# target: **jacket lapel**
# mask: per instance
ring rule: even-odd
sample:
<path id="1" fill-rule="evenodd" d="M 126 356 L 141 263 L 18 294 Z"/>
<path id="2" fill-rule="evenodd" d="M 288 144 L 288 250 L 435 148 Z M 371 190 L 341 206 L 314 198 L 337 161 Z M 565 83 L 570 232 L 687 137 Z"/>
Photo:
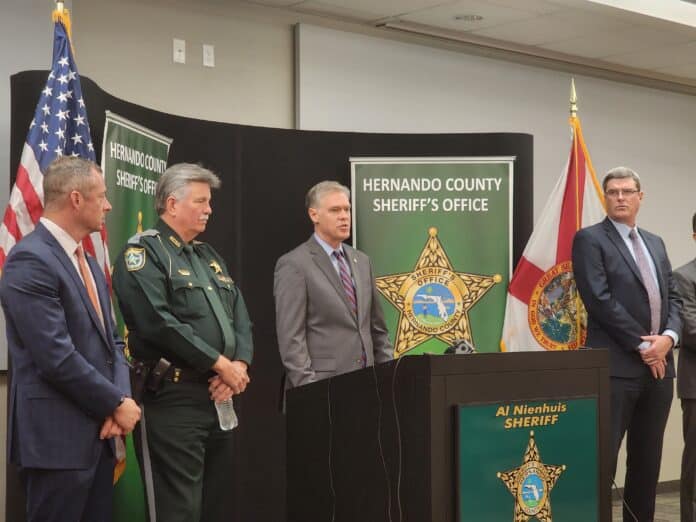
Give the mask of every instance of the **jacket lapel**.
<path id="1" fill-rule="evenodd" d="M 354 316 L 351 307 L 351 305 L 339 277 L 333 264 L 329 257 L 323 249 L 312 236 L 306 243 L 315 263 L 330 282 L 347 308 L 348 312 L 351 316 Z"/>
<path id="2" fill-rule="evenodd" d="M 49 246 L 57 259 L 72 279 L 79 295 L 94 325 L 99 332 L 108 347 L 111 346 L 106 337 L 106 334 L 88 295 L 86 287 L 76 269 L 63 248 L 46 228 L 39 223 L 36 230 Z M 98 292 L 100 302 L 100 306 L 103 301 L 103 296 Z"/>
<path id="3" fill-rule="evenodd" d="M 606 218 L 603 223 L 604 228 L 610 240 L 620 252 L 625 261 L 639 282 L 643 285 L 642 278 L 636 263 L 628 248 L 616 228 L 608 218 Z"/>

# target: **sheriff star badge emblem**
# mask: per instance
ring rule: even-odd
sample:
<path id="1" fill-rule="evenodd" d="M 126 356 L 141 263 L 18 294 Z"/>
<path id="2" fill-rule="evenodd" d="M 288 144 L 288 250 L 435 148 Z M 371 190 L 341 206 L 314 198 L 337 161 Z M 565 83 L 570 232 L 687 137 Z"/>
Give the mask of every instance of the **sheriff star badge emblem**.
<path id="1" fill-rule="evenodd" d="M 511 470 L 497 473 L 497 477 L 503 482 L 515 499 L 514 515 L 513 522 L 525 522 L 533 517 L 540 522 L 552 522 L 550 493 L 566 466 L 545 464 L 541 460 L 540 453 L 534 438 L 534 432 L 531 430 L 529 441 L 520 466 Z"/>
<path id="2" fill-rule="evenodd" d="M 481 275 L 463 272 L 456 272 L 438 238 L 437 228 L 431 227 L 428 231 L 428 238 L 413 271 L 377 277 L 375 283 L 380 293 L 400 312 L 395 341 L 394 357 L 399 357 L 431 338 L 437 338 L 450 346 L 456 341 L 464 339 L 472 343 L 472 335 L 468 312 L 494 285 L 502 281 L 501 275 Z"/>

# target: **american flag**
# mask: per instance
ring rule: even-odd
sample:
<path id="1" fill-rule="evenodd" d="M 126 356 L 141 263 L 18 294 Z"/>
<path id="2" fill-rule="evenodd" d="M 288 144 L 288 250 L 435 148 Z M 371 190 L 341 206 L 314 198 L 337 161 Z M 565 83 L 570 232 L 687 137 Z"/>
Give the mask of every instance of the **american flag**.
<path id="1" fill-rule="evenodd" d="M 11 248 L 24 236 L 33 230 L 43 211 L 43 174 L 50 163 L 57 157 L 63 155 L 72 155 L 95 161 L 95 155 L 78 73 L 73 57 L 69 33 L 70 22 L 67 10 L 54 12 L 55 28 L 52 66 L 45 87 L 41 93 L 24 146 L 16 178 L 0 229 L 0 271 Z M 95 256 L 109 278 L 109 263 L 105 227 L 101 231 L 93 233 L 82 242 L 85 250 Z"/>

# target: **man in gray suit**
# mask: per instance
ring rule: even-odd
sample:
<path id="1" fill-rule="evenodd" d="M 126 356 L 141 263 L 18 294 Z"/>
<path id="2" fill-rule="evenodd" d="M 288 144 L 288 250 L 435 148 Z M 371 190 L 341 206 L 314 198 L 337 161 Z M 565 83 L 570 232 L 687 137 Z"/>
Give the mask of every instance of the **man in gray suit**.
<path id="1" fill-rule="evenodd" d="M 314 234 L 305 242 L 279 259 L 275 267 L 274 290 L 276 313 L 276 325 L 280 355 L 286 371 L 285 389 L 302 385 L 390 360 L 393 354 L 373 277 L 370 260 L 365 254 L 343 243 L 350 235 L 351 229 L 350 193 L 347 187 L 332 181 L 323 181 L 311 188 L 306 197 L 306 207 L 314 228 Z"/>
<path id="2" fill-rule="evenodd" d="M 673 274 L 676 282 L 678 291 L 683 301 L 683 306 L 681 314 L 683 326 L 680 351 L 678 361 L 677 384 L 677 392 L 681 401 L 683 416 L 683 426 L 684 448 L 682 458 L 680 488 L 681 522 L 696 522 L 696 258 L 683 266 L 675 270 Z M 693 237 L 696 241 L 696 213 L 692 218 L 692 225 Z"/>

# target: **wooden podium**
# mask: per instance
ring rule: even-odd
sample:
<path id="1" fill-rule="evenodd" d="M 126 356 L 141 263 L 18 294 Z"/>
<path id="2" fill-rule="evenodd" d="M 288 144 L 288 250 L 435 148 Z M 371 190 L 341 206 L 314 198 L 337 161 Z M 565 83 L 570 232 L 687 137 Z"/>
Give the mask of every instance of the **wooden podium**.
<path id="1" fill-rule="evenodd" d="M 373 368 L 369 368 L 291 390 L 287 399 L 287 522 L 450 522 L 469 520 L 459 503 L 458 483 L 461 479 L 458 456 L 457 410 L 463 405 L 522 404 L 521 409 L 537 401 L 569 401 L 590 399 L 596 406 L 596 424 L 593 414 L 592 435 L 587 439 L 596 463 L 596 474 L 593 478 L 596 520 L 611 521 L 608 352 L 602 350 L 582 350 L 573 352 L 538 352 L 408 356 Z M 516 498 L 512 488 L 509 493 L 502 483 L 498 486 L 504 490 L 505 520 L 513 520 Z M 478 482 L 477 469 L 467 469 L 464 476 Z M 498 480 L 487 471 L 483 479 Z M 525 448 L 519 449 L 519 466 Z M 525 428 L 524 437 L 534 432 Z M 494 445 L 490 449 L 492 456 L 497 451 Z"/>

